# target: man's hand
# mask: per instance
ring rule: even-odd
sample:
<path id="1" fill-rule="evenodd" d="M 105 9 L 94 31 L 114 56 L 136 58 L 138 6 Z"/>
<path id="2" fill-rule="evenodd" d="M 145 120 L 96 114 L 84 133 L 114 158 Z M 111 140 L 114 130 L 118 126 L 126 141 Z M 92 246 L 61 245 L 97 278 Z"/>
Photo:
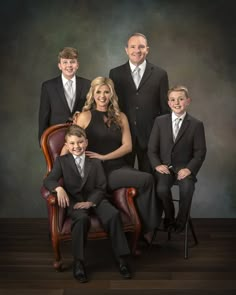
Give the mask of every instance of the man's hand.
<path id="1" fill-rule="evenodd" d="M 155 170 L 160 173 L 163 174 L 170 174 L 170 171 L 167 165 L 159 165 L 155 167 Z"/>
<path id="2" fill-rule="evenodd" d="M 181 180 L 185 178 L 191 174 L 191 172 L 188 168 L 184 168 L 178 171 L 177 179 L 180 180 Z"/>
<path id="3" fill-rule="evenodd" d="M 73 208 L 76 209 L 88 209 L 94 206 L 94 203 L 92 202 L 88 202 L 89 201 L 85 202 L 79 202 L 75 204 Z"/>
<path id="4" fill-rule="evenodd" d="M 54 190 L 57 192 L 57 196 L 58 202 L 59 207 L 65 208 L 65 207 L 69 206 L 69 198 L 66 192 L 63 187 L 59 187 L 61 186 L 58 187 Z"/>

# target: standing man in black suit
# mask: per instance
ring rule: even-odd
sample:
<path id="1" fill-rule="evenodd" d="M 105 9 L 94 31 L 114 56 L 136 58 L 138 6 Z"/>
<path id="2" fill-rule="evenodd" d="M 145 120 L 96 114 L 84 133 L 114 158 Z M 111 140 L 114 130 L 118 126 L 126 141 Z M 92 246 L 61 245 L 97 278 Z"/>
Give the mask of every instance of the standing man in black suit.
<path id="1" fill-rule="evenodd" d="M 39 129 L 38 133 L 39 143 L 42 134 L 49 126 L 57 124 L 64 123 L 72 119 L 73 114 L 77 111 L 81 111 L 85 101 L 87 93 L 90 87 L 90 81 L 84 78 L 76 76 L 76 73 L 79 67 L 78 55 L 78 51 L 74 48 L 69 47 L 65 47 L 62 51 L 59 52 L 58 59 L 58 67 L 62 73 L 60 76 L 44 82 L 42 85 L 39 112 Z"/>
<path id="2" fill-rule="evenodd" d="M 65 144 L 69 153 L 57 158 L 51 171 L 44 181 L 44 185 L 48 190 L 57 192 L 58 204 L 62 207 L 68 207 L 69 213 L 72 219 L 72 248 L 74 259 L 74 277 L 83 283 L 87 281 L 87 276 L 84 264 L 84 250 L 90 225 L 90 219 L 89 215 L 92 209 L 101 221 L 105 229 L 109 234 L 111 240 L 114 253 L 122 276 L 127 279 L 131 277 L 129 270 L 124 257 L 130 253 L 129 247 L 124 233 L 122 227 L 119 211 L 111 205 L 105 197 L 106 187 L 106 179 L 101 162 L 97 159 L 91 159 L 85 156 L 85 151 L 88 143 L 85 132 L 81 127 L 72 124 L 68 129 L 65 135 Z M 63 177 L 63 187 L 57 182 Z"/>
<path id="3" fill-rule="evenodd" d="M 186 112 L 191 100 L 190 100 L 187 87 L 182 86 L 177 86 L 170 89 L 168 93 L 168 103 L 173 113 L 165 115 L 156 118 L 150 137 L 148 145 L 148 153 L 151 164 L 155 172 L 155 176 L 157 180 L 157 193 L 162 202 L 165 215 L 164 224 L 165 230 L 180 232 L 184 230 L 195 187 L 196 176 L 205 158 L 206 152 L 206 147 L 204 127 L 203 123 L 190 115 Z M 179 212 L 175 221 L 175 211 L 172 199 L 171 188 L 175 183 L 179 186 L 180 201 L 179 202 Z"/>
<path id="4" fill-rule="evenodd" d="M 127 115 L 129 122 L 133 144 L 133 151 L 128 155 L 127 160 L 130 165 L 134 166 L 136 155 L 137 157 L 139 170 L 151 173 L 152 169 L 147 154 L 147 145 L 154 120 L 158 116 L 169 112 L 167 101 L 168 81 L 168 77 L 166 71 L 161 68 L 150 63 L 146 60 L 149 50 L 147 39 L 142 33 L 134 33 L 128 40 L 127 45 L 125 49 L 129 59 L 125 64 L 111 70 L 109 75 L 115 85 L 115 89 L 119 99 L 119 105 L 122 111 Z"/>

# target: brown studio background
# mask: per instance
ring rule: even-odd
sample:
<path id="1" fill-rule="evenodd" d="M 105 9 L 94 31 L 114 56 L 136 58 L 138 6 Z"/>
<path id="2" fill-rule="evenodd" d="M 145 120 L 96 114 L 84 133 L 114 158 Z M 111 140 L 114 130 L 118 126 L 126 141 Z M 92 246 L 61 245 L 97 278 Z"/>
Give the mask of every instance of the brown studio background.
<path id="1" fill-rule="evenodd" d="M 236 155 L 235 140 L 236 129 L 235 108 L 235 77 L 236 69 L 235 54 L 236 50 L 235 27 L 235 9 L 234 1 L 161 1 L 155 0 L 117 1 L 111 0 L 97 1 L 61 0 L 49 1 L 45 0 L 25 1 L 10 0 L 1 4 L 1 107 L 1 145 L 0 150 L 1 184 L 0 217 L 46 217 L 45 204 L 40 195 L 40 188 L 45 171 L 45 162 L 37 141 L 39 96 L 42 82 L 59 74 L 57 67 L 57 53 L 63 46 L 73 46 L 78 48 L 80 53 L 80 64 L 79 75 L 91 79 L 99 75 L 108 76 L 109 69 L 128 61 L 124 49 L 125 43 L 129 34 L 138 31 L 147 35 L 150 47 L 149 61 L 159 65 L 166 69 L 169 75 L 170 85 L 181 83 L 189 88 L 192 99 L 190 113 L 204 121 L 205 125 L 208 151 L 206 160 L 199 174 L 192 209 L 192 217 L 217 217 L 228 218 L 236 217 L 235 160 Z"/>

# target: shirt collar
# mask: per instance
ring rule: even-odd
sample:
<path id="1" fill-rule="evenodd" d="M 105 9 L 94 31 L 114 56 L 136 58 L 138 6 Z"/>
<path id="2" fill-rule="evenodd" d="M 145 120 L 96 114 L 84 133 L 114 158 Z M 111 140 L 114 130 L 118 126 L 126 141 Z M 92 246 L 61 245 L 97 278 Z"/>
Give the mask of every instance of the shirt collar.
<path id="1" fill-rule="evenodd" d="M 80 166 L 83 167 L 84 166 L 85 158 L 85 153 L 83 153 L 83 154 L 79 156 L 81 158 L 81 161 Z M 74 158 L 75 159 L 78 157 L 78 156 L 77 156 L 73 154 L 72 155 Z"/>
<path id="2" fill-rule="evenodd" d="M 138 65 L 139 69 L 140 67 L 141 72 L 144 72 L 146 67 L 146 60 L 144 60 L 144 62 L 142 64 Z M 132 74 L 133 72 L 137 66 L 136 65 L 132 64 L 130 60 L 129 59 L 129 63 L 131 70 Z"/>
<path id="3" fill-rule="evenodd" d="M 66 82 L 67 84 L 68 79 L 65 78 L 63 74 L 61 74 L 63 84 L 65 87 Z M 73 81 L 72 85 L 75 85 L 76 81 L 76 76 L 75 75 L 69 80 Z"/>
<path id="4" fill-rule="evenodd" d="M 186 115 L 186 112 L 182 115 L 180 117 L 176 116 L 176 115 L 173 111 L 172 113 L 172 122 L 174 122 L 177 118 L 181 118 L 182 120 L 183 121 Z"/>

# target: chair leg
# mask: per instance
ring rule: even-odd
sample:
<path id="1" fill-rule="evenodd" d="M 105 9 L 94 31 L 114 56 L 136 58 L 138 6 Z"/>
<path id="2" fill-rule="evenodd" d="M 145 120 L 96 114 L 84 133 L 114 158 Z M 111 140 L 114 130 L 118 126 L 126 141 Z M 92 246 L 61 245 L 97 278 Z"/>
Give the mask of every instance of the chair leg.
<path id="1" fill-rule="evenodd" d="M 136 229 L 132 234 L 131 241 L 131 251 L 134 256 L 136 256 L 137 245 L 140 235 L 140 230 Z"/>
<path id="2" fill-rule="evenodd" d="M 53 262 L 53 267 L 54 267 L 56 271 L 61 271 L 62 269 L 62 262 L 61 258 L 60 247 L 58 238 L 54 238 L 56 237 L 52 238 L 52 245 L 54 253 L 55 259 L 54 264 Z"/>

